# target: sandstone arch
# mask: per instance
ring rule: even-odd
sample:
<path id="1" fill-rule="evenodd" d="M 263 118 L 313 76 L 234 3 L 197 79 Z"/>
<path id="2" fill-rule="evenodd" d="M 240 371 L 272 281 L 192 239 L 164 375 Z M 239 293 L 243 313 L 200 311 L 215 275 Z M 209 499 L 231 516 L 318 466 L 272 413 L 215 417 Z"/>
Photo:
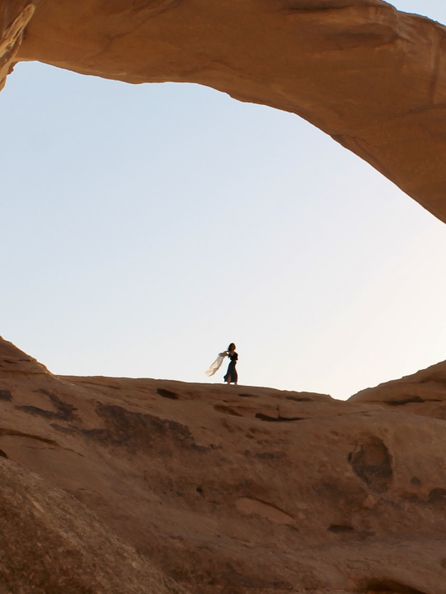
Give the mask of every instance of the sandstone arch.
<path id="1" fill-rule="evenodd" d="M 300 115 L 368 162 L 440 219 L 446 222 L 446 169 L 443 162 L 446 154 L 446 28 L 426 18 L 399 12 L 383 0 L 125 0 L 0 0 L 0 80 L 4 79 L 14 63 L 23 60 L 36 60 L 78 72 L 136 83 L 170 81 L 200 83 L 227 92 L 237 99 L 265 104 Z"/>

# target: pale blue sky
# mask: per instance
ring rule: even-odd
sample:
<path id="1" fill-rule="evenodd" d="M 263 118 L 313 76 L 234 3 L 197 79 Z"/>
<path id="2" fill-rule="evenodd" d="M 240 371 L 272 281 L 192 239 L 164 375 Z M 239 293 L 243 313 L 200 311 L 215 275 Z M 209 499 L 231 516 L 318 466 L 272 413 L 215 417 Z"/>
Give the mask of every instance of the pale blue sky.
<path id="1" fill-rule="evenodd" d="M 446 358 L 446 327 L 444 322 L 446 233 L 445 226 L 366 164 L 296 116 L 264 107 L 239 103 L 222 94 L 196 85 L 130 85 L 79 75 L 38 64 L 20 64 L 0 97 L 2 191 L 0 196 L 2 275 L 0 334 L 47 364 L 56 373 L 151 377 L 207 382 L 203 372 L 219 351 L 235 340 L 240 354 L 240 383 L 325 392 L 343 398 L 362 388 L 412 372 Z M 446 3 L 442 0 L 399 1 L 395 4 L 402 10 L 422 13 L 446 23 Z"/>

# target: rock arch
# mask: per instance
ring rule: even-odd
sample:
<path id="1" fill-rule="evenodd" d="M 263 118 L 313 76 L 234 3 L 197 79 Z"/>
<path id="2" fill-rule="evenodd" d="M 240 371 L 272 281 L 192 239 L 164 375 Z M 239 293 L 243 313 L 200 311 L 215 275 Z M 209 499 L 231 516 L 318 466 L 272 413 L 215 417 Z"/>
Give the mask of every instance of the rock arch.
<path id="1" fill-rule="evenodd" d="M 82 73 L 136 83 L 170 81 L 200 83 L 228 93 L 239 100 L 261 103 L 300 115 L 368 162 L 441 220 L 446 221 L 446 169 L 444 162 L 446 149 L 446 28 L 426 18 L 399 12 L 388 3 L 379 0 L 149 0 L 0 0 L 0 85 L 17 61 L 36 60 Z"/>

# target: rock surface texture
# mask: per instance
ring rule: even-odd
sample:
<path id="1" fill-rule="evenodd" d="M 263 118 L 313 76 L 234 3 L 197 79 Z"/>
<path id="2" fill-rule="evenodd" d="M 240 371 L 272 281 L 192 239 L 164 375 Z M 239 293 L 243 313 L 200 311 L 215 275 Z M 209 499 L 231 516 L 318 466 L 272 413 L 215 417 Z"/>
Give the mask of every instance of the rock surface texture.
<path id="1" fill-rule="evenodd" d="M 57 377 L 8 342 L 0 341 L 0 527 L 2 535 L 0 558 L 0 592 L 15 594 L 79 593 L 210 594 L 446 594 L 446 471 L 445 456 L 446 364 L 365 392 L 344 403 L 323 395 L 259 388 L 139 379 Z"/>
<path id="2" fill-rule="evenodd" d="M 446 150 L 446 28 L 425 18 L 400 12 L 382 0 L 130 0 L 0 0 L 0 79 L 4 77 L 17 60 L 37 60 L 79 72 L 137 83 L 160 81 L 194 82 L 214 87 L 241 100 L 261 103 L 298 114 L 329 134 L 337 141 L 367 161 L 440 219 L 446 220 L 446 169 L 444 165 Z"/>

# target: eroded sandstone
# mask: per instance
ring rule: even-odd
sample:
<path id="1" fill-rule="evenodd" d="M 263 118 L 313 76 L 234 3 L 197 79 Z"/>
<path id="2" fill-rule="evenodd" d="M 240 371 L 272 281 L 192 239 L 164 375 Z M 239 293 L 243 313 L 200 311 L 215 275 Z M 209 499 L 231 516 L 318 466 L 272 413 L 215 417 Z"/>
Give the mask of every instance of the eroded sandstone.
<path id="1" fill-rule="evenodd" d="M 16 55 L 22 43 L 24 32 L 34 13 L 35 9 L 35 4 L 29 1 L 19 0 L 15 0 L 10 2 L 4 2 L 0 4 L 0 91 L 4 86 L 7 75 L 11 72 L 16 59 Z"/>
<path id="2" fill-rule="evenodd" d="M 123 543 L 89 510 L 76 499 L 25 468 L 19 466 L 3 455 L 0 459 L 0 529 L 2 537 L 0 556 L 0 592 L 27 594 L 124 594 L 188 594 L 185 590 L 167 578 L 131 547 Z"/>
<path id="3" fill-rule="evenodd" d="M 53 509 L 60 531 L 65 513 L 69 514 L 63 537 L 72 543 L 71 535 L 91 524 L 85 549 L 74 549 L 81 568 L 86 550 L 97 543 L 111 566 L 121 545 L 141 558 L 141 572 L 150 570 L 168 592 L 177 587 L 197 594 L 374 593 L 445 594 L 446 472 L 444 462 L 446 434 L 438 409 L 418 409 L 419 403 L 391 405 L 373 391 L 345 403 L 324 395 L 278 391 L 274 389 L 141 379 L 55 377 L 50 372 L 10 374 L 0 364 L 0 389 L 6 396 L 0 400 L 0 498 L 11 482 L 13 490 L 30 494 L 20 499 L 26 521 L 33 527 L 31 498 L 36 497 L 43 510 Z M 0 585 L 9 584 L 11 594 L 31 594 L 36 586 L 25 565 L 14 564 L 17 548 L 3 547 L 3 565 L 10 567 L 15 580 L 9 583 L 0 569 Z M 436 407 L 446 401 L 446 387 L 440 388 L 444 372 L 421 371 L 421 386 L 436 382 Z M 54 539 L 45 526 L 40 539 L 55 564 L 59 563 Z M 136 591 L 141 573 L 135 572 L 134 591 L 123 577 L 119 594 Z M 19 515 L 9 514 L 7 529 L 22 531 Z M 0 358 L 13 358 L 15 346 L 2 342 Z M 86 575 L 91 576 L 91 566 L 86 563 Z M 45 523 L 53 515 L 45 511 Z M 16 359 L 25 359 L 19 350 Z"/>
<path id="4" fill-rule="evenodd" d="M 221 0 L 136 0 L 130 3 L 126 0 L 35 0 L 31 3 L 23 0 L 1 0 L 0 61 L 2 79 L 15 60 L 37 60 L 79 72 L 136 83 L 170 81 L 200 83 L 228 93 L 240 100 L 261 103 L 298 114 L 329 134 L 337 141 L 367 161 L 440 219 L 446 220 L 445 186 L 446 108 L 446 36 L 444 27 L 428 19 L 399 12 L 386 2 L 379 0 Z M 22 32 L 32 12 L 31 6 L 37 7 L 21 44 Z"/>

